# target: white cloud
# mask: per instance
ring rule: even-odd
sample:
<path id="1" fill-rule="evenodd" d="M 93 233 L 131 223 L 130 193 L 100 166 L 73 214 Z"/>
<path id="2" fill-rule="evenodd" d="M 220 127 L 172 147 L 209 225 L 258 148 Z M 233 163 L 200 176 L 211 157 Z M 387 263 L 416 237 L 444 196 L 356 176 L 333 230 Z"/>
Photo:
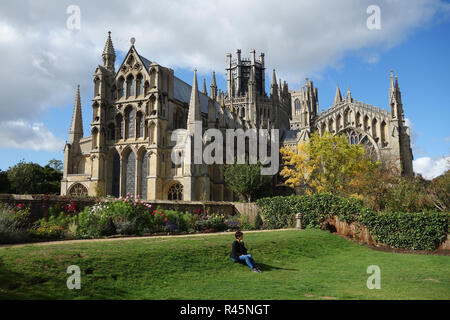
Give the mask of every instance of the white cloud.
<path id="1" fill-rule="evenodd" d="M 369 30 L 366 25 L 368 5 L 374 4 L 372 0 L 350 0 L 282 1 L 258 0 L 242 1 L 238 0 L 192 1 L 177 0 L 152 2 L 136 0 L 131 4 L 125 1 L 111 0 L 100 3 L 83 0 L 76 2 L 81 10 L 81 30 L 68 30 L 65 22 L 70 16 L 65 12 L 71 1 L 58 1 L 52 4 L 52 10 L 48 10 L 48 4 L 41 2 L 20 2 L 2 1 L 0 5 L 0 67 L 2 71 L 0 77 L 1 115 L 4 120 L 35 117 L 37 112 L 45 111 L 47 107 L 71 103 L 75 86 L 80 82 L 82 91 L 92 93 L 92 74 L 97 64 L 101 63 L 101 54 L 108 30 L 112 31 L 115 48 L 127 52 L 130 37 L 135 37 L 137 50 L 149 59 L 173 68 L 184 67 L 191 69 L 195 66 L 202 72 L 225 72 L 225 54 L 241 47 L 246 57 L 251 48 L 265 52 L 268 70 L 275 68 L 282 79 L 297 81 L 307 75 L 320 72 L 322 68 L 339 64 L 339 60 L 348 52 L 363 49 L 371 53 L 363 59 L 375 64 L 379 53 L 399 43 L 413 30 L 432 20 L 438 12 L 448 11 L 449 5 L 437 0 L 381 1 L 381 30 Z"/>
<path id="2" fill-rule="evenodd" d="M 425 157 L 419 158 L 413 161 L 413 166 L 414 172 L 421 174 L 424 178 L 430 180 L 442 174 L 450 169 L 450 156 L 437 159 L 433 159 L 429 157 Z"/>
<path id="3" fill-rule="evenodd" d="M 90 98 L 92 93 L 92 75 L 96 65 L 101 63 L 101 56 L 108 30 L 112 31 L 113 42 L 116 49 L 125 52 L 130 48 L 129 38 L 136 37 L 136 49 L 148 59 L 173 68 L 198 68 L 200 73 L 215 71 L 219 74 L 224 72 L 226 53 L 241 48 L 244 56 L 248 58 L 250 49 L 265 52 L 267 70 L 276 69 L 278 76 L 291 82 L 290 87 L 298 86 L 298 81 L 306 76 L 318 76 L 322 69 L 329 66 L 337 67 L 346 53 L 362 50 L 371 54 L 360 57 L 369 63 L 376 63 L 380 53 L 399 43 L 415 29 L 449 12 L 450 5 L 440 0 L 381 1 L 381 30 L 368 30 L 366 23 L 368 16 L 366 9 L 374 0 L 349 0 L 345 1 L 323 0 L 309 1 L 233 0 L 192 0 L 148 1 L 136 0 L 131 3 L 120 0 L 99 1 L 81 0 L 76 2 L 81 10 L 81 30 L 67 30 L 66 21 L 70 16 L 65 11 L 72 1 L 62 0 L 53 2 L 49 11 L 48 3 L 35 1 L 0 1 L 0 94 L 0 117 L 2 121 L 20 120 L 30 123 L 43 114 L 51 107 L 72 105 L 76 85 L 80 84 L 83 98 Z"/>
<path id="4" fill-rule="evenodd" d="M 31 124 L 23 121 L 5 121 L 0 123 L 0 147 L 7 148 L 29 149 L 39 151 L 39 150 L 52 151 L 62 151 L 64 146 L 64 141 L 56 136 L 42 123 L 35 123 Z"/>

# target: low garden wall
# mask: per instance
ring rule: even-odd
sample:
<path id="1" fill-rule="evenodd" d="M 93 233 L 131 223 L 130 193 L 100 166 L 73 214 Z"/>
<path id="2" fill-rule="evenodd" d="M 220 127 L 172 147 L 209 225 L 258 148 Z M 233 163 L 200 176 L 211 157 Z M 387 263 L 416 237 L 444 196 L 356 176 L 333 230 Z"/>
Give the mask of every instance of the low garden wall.
<path id="1" fill-rule="evenodd" d="M 99 200 L 94 197 L 84 197 L 80 198 L 55 195 L 27 195 L 5 194 L 0 194 L 0 202 L 10 204 L 16 206 L 20 204 L 30 208 L 30 218 L 35 221 L 48 216 L 48 208 L 58 206 L 62 208 L 73 203 L 77 210 L 83 210 L 84 207 L 93 205 Z M 166 210 L 175 210 L 181 212 L 185 212 L 194 213 L 200 210 L 209 214 L 221 214 L 228 216 L 239 214 L 249 214 L 251 218 L 257 215 L 253 204 L 225 202 L 208 202 L 194 201 L 190 202 L 182 201 L 157 201 L 149 201 L 145 203 L 151 204 L 154 209 L 158 208 Z"/>

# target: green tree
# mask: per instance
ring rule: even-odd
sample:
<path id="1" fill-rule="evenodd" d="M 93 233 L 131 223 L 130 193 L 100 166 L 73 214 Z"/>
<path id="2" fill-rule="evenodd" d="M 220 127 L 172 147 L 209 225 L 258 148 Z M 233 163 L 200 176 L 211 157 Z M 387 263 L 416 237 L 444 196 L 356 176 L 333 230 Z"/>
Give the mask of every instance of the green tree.
<path id="1" fill-rule="evenodd" d="M 249 202 L 256 200 L 258 198 L 269 195 L 270 189 L 270 185 L 272 178 L 271 176 L 261 175 L 262 164 L 258 162 L 257 164 L 248 164 L 248 160 L 245 164 L 239 164 L 235 163 L 230 165 L 225 165 L 224 172 L 224 178 L 226 183 L 229 188 L 240 196 L 242 200 Z"/>
<path id="2" fill-rule="evenodd" d="M 60 192 L 60 181 L 62 177 L 62 173 L 47 165 L 43 167 L 38 164 L 31 162 L 27 163 L 22 160 L 14 166 L 9 168 L 7 174 L 10 185 L 10 192 L 18 194 L 46 194 L 44 193 L 57 194 Z"/>
<path id="3" fill-rule="evenodd" d="M 9 193 L 10 191 L 10 184 L 8 179 L 7 172 L 5 171 L 0 170 L 0 193 Z"/>
<path id="4" fill-rule="evenodd" d="M 54 158 L 50 160 L 47 165 L 52 168 L 56 170 L 57 171 L 62 172 L 63 170 L 63 162 L 60 160 L 58 160 Z"/>

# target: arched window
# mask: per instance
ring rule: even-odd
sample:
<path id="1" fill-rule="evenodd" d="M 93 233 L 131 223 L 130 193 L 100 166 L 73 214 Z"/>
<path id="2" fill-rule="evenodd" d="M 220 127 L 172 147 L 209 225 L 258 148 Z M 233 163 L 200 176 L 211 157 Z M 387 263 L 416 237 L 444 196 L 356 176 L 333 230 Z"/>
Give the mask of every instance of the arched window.
<path id="1" fill-rule="evenodd" d="M 86 187 L 79 183 L 76 183 L 72 186 L 71 186 L 68 192 L 69 195 L 72 196 L 86 196 L 88 195 L 88 191 Z"/>
<path id="2" fill-rule="evenodd" d="M 147 198 L 147 185 L 148 165 L 148 159 L 149 153 L 146 151 L 142 156 L 140 163 L 141 167 L 140 173 L 141 171 L 140 188 L 140 192 L 143 199 L 146 200 Z"/>
<path id="3" fill-rule="evenodd" d="M 142 138 L 144 135 L 144 118 L 141 112 L 138 112 L 136 116 L 136 135 L 138 138 Z"/>
<path id="4" fill-rule="evenodd" d="M 97 76 L 94 81 L 94 96 L 98 96 L 100 93 L 100 80 Z"/>
<path id="5" fill-rule="evenodd" d="M 244 118 L 245 116 L 245 108 L 241 108 L 241 117 Z"/>
<path id="6" fill-rule="evenodd" d="M 134 132 L 135 128 L 135 111 L 133 107 L 129 106 L 130 107 L 127 107 L 125 114 L 125 139 L 132 138 L 136 137 L 135 136 Z"/>
<path id="7" fill-rule="evenodd" d="M 137 77 L 136 86 L 136 96 L 142 95 L 144 92 L 144 85 L 143 78 L 141 74 L 140 73 Z"/>
<path id="8" fill-rule="evenodd" d="M 125 157 L 125 190 L 127 195 L 129 193 L 134 195 L 135 193 L 135 174 L 136 164 L 135 162 L 136 158 L 134 152 L 130 150 L 128 154 Z"/>
<path id="9" fill-rule="evenodd" d="M 356 127 L 359 127 L 357 128 L 361 127 L 362 123 L 361 125 L 361 115 L 358 111 L 356 114 Z"/>
<path id="10" fill-rule="evenodd" d="M 299 99 L 296 99 L 295 102 L 295 113 L 296 115 L 300 114 L 301 104 Z"/>
<path id="11" fill-rule="evenodd" d="M 93 149 L 97 149 L 98 147 L 98 129 L 96 128 L 95 127 L 92 131 L 92 147 Z"/>
<path id="12" fill-rule="evenodd" d="M 126 83 L 123 77 L 121 77 L 120 79 L 119 77 L 118 88 L 118 97 L 119 99 L 123 97 L 124 97 L 126 88 Z"/>
<path id="13" fill-rule="evenodd" d="M 116 118 L 117 135 L 117 139 L 123 139 L 124 135 L 123 134 L 123 119 L 121 114 L 118 114 Z"/>
<path id="14" fill-rule="evenodd" d="M 112 195 L 116 197 L 119 197 L 120 183 L 120 157 L 118 153 L 114 149 L 114 153 L 112 157 Z"/>
<path id="15" fill-rule="evenodd" d="M 182 200 L 183 196 L 183 187 L 180 183 L 176 183 L 171 186 L 168 191 L 168 200 Z"/>
<path id="16" fill-rule="evenodd" d="M 111 123 L 108 125 L 109 139 L 114 141 L 115 139 L 115 125 L 112 123 Z"/>
<path id="17" fill-rule="evenodd" d="M 376 118 L 374 118 L 372 122 L 372 135 L 374 139 L 378 138 L 378 123 Z"/>
<path id="18" fill-rule="evenodd" d="M 135 94 L 134 83 L 134 79 L 132 75 L 129 75 L 127 79 L 127 97 L 134 96 Z"/>
<path id="19" fill-rule="evenodd" d="M 384 147 L 388 145 L 387 140 L 387 126 L 385 121 L 384 120 L 381 124 L 381 126 L 380 130 L 382 146 Z"/>

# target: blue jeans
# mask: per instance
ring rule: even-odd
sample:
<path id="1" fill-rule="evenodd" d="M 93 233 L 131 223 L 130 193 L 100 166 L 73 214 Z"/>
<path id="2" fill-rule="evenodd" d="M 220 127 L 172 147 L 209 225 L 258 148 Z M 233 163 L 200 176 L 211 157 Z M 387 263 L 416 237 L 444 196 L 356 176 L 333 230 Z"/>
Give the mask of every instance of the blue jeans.
<path id="1" fill-rule="evenodd" d="M 240 255 L 239 258 L 240 261 L 245 261 L 250 268 L 252 269 L 256 267 L 256 263 L 252 257 L 251 254 L 246 254 L 248 255 Z M 235 262 L 237 262 L 239 261 L 234 258 L 230 258 Z"/>

